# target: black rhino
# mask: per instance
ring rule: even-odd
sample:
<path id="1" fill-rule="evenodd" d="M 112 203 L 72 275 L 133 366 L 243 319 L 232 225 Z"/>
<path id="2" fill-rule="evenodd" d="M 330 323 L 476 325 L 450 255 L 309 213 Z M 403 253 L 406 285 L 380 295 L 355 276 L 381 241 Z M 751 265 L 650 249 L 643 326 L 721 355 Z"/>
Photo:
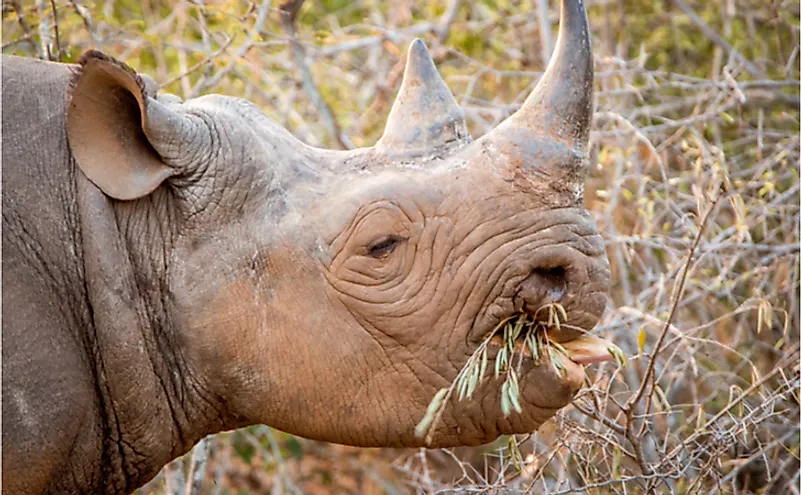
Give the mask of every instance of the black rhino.
<path id="1" fill-rule="evenodd" d="M 582 0 L 564 0 L 557 49 L 541 81 L 522 108 L 489 134 L 472 141 L 458 106 L 419 39 L 411 44 L 403 83 L 382 138 L 373 148 L 331 152 L 304 145 L 245 100 L 213 94 L 188 101 L 154 94 L 152 82 L 116 60 L 90 50 L 76 67 L 8 56 L 2 57 L 3 305 L 2 340 L 3 487 L 10 493 L 130 493 L 209 433 L 260 423 L 309 438 L 360 446 L 419 446 L 424 442 L 413 433 L 435 391 L 448 385 L 479 343 L 507 316 L 557 301 L 566 309 L 572 326 L 551 334 L 556 341 L 576 343 L 595 325 L 605 305 L 609 274 L 603 243 L 582 202 L 592 104 L 593 67 L 587 18 Z M 598 355 L 565 363 L 566 373 L 560 377 L 547 364 L 524 360 L 520 382 L 521 412 L 505 417 L 498 406 L 498 386 L 482 385 L 472 400 L 449 405 L 430 446 L 481 445 L 503 434 L 532 432 L 570 401 L 585 379 L 582 365 Z"/>

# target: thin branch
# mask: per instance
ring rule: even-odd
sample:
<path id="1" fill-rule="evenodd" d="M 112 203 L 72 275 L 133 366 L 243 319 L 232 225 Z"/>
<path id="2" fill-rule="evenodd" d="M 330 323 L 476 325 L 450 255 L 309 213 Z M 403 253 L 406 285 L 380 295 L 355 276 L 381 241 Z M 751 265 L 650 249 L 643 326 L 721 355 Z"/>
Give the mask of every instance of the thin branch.
<path id="1" fill-rule="evenodd" d="M 34 53 L 38 53 L 38 48 L 35 42 L 35 39 L 33 31 L 30 26 L 26 21 L 20 0 L 11 0 L 10 3 L 14 10 L 17 18 L 18 23 L 25 33 L 25 36 L 20 41 L 24 39 L 30 44 Z M 8 43 L 4 43 L 4 49 Z"/>
<path id="2" fill-rule="evenodd" d="M 722 49 L 730 56 L 744 64 L 749 73 L 758 78 L 763 79 L 767 78 L 765 73 L 736 50 L 714 30 L 700 17 L 695 12 L 684 0 L 673 0 L 674 4 L 681 9 L 702 32 L 705 36 Z"/>
<path id="3" fill-rule="evenodd" d="M 50 16 L 48 13 L 49 7 L 46 0 L 36 0 L 35 5 L 39 18 L 38 35 L 39 33 L 39 58 L 46 60 L 52 60 L 51 47 L 52 42 L 50 30 L 51 24 Z"/>
<path id="4" fill-rule="evenodd" d="M 198 70 L 210 63 L 224 53 L 234 40 L 234 37 L 229 37 L 217 50 L 183 72 L 176 75 L 159 85 L 159 90 L 164 88 Z"/>
<path id="5" fill-rule="evenodd" d="M 206 468 L 210 446 L 210 438 L 204 438 L 193 448 L 191 458 L 189 469 L 189 475 L 184 492 L 187 495 L 199 495 L 201 492 L 206 473 Z"/>
<path id="6" fill-rule="evenodd" d="M 50 0 L 50 3 L 54 19 L 54 32 L 55 36 L 56 56 L 57 61 L 62 62 L 62 54 L 60 41 L 58 19 L 58 15 L 55 0 Z"/>
<path id="7" fill-rule="evenodd" d="M 298 13 L 305 0 L 288 0 L 280 6 L 282 24 L 289 37 L 290 45 L 290 55 L 300 73 L 304 90 L 309 96 L 313 105 L 319 114 L 329 135 L 340 149 L 351 149 L 355 147 L 346 136 L 344 136 L 331 108 L 322 96 L 315 82 L 310 69 L 305 60 L 304 48 L 298 41 L 296 35 L 295 21 Z"/>
<path id="8" fill-rule="evenodd" d="M 538 22 L 538 30 L 540 38 L 541 50 L 541 59 L 543 63 L 547 63 L 550 58 L 553 51 L 553 41 L 552 37 L 549 13 L 548 4 L 548 0 L 533 0 L 536 5 L 536 10 Z"/>
<path id="9" fill-rule="evenodd" d="M 455 20 L 462 3 L 462 0 L 448 0 L 448 5 L 445 11 L 440 18 L 438 27 L 436 30 L 437 36 L 441 42 L 444 42 L 448 35 L 450 28 Z"/>
<path id="10" fill-rule="evenodd" d="M 656 363 L 656 358 L 661 350 L 662 345 L 667 335 L 670 331 L 672 327 L 672 322 L 681 299 L 683 295 L 686 282 L 687 275 L 691 266 L 695 252 L 701 240 L 708 221 L 717 204 L 719 198 L 716 197 L 705 213 L 703 218 L 699 226 L 696 237 L 687 255 L 687 260 L 684 265 L 675 294 L 671 310 L 655 345 L 649 356 L 649 363 L 646 372 L 636 393 L 627 402 L 624 407 L 629 412 L 639 402 L 648 386 L 653 375 Z"/>

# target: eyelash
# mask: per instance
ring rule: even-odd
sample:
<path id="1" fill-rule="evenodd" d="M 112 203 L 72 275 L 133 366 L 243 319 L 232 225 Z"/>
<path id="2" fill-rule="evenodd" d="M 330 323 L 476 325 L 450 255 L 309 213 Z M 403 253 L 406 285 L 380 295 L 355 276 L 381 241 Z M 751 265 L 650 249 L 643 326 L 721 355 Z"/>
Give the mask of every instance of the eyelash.
<path id="1" fill-rule="evenodd" d="M 392 252 L 404 239 L 394 236 L 389 236 L 370 245 L 367 249 L 367 254 L 374 258 L 383 258 Z"/>

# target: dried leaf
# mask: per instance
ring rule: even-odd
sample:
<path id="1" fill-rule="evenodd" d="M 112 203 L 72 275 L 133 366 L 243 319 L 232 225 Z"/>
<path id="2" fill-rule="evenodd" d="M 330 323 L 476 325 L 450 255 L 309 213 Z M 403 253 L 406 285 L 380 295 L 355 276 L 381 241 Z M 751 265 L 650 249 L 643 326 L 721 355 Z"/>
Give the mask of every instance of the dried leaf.
<path id="1" fill-rule="evenodd" d="M 658 384 L 654 384 L 654 391 L 657 397 L 658 401 L 661 405 L 663 410 L 670 410 L 670 404 L 667 398 L 665 393 L 662 389 Z"/>
<path id="2" fill-rule="evenodd" d="M 437 413 L 442 405 L 443 400 L 448 391 L 448 388 L 441 388 L 435 395 L 428 406 L 424 416 L 415 428 L 415 436 L 418 438 L 424 438 L 428 432 Z"/>
<path id="3" fill-rule="evenodd" d="M 704 410 L 703 404 L 698 404 L 698 411 L 696 419 L 696 432 L 700 434 L 703 430 L 702 429 L 705 423 L 706 417 L 705 408 Z"/>
<path id="4" fill-rule="evenodd" d="M 517 444 L 516 439 L 514 435 L 509 437 L 507 444 L 507 448 L 509 452 L 510 459 L 515 468 L 521 473 L 525 468 L 525 462 Z"/>
<path id="5" fill-rule="evenodd" d="M 485 374 L 488 363 L 488 351 L 486 347 L 484 347 L 482 354 L 481 360 L 480 371 L 479 373 L 480 379 L 484 379 L 483 378 Z"/>
<path id="6" fill-rule="evenodd" d="M 613 477 L 617 478 L 619 473 L 620 464 L 622 456 L 622 452 L 619 447 L 615 446 L 613 451 L 613 455 L 612 470 Z"/>
<path id="7" fill-rule="evenodd" d="M 563 378 L 566 373 L 566 369 L 563 362 L 561 357 L 558 352 L 555 352 L 551 346 L 547 346 L 548 357 L 551 364 L 552 368 L 558 377 Z"/>
<path id="8" fill-rule="evenodd" d="M 612 344 L 606 349 L 609 353 L 615 360 L 619 368 L 624 368 L 628 366 L 628 360 L 625 354 L 618 346 Z"/>
<path id="9" fill-rule="evenodd" d="M 639 330 L 637 339 L 639 351 L 640 353 L 644 353 L 645 349 L 646 339 L 647 335 L 646 331 L 644 327 L 643 327 Z"/>
<path id="10" fill-rule="evenodd" d="M 562 322 L 567 322 L 568 318 L 567 313 L 564 307 L 560 304 L 554 304 L 554 305 L 561 315 L 562 319 Z M 558 323 L 557 326 L 558 328 Z"/>
<path id="11" fill-rule="evenodd" d="M 509 396 L 510 402 L 513 408 L 518 414 L 522 413 L 522 408 L 519 402 L 519 390 L 518 385 L 515 378 L 515 381 L 509 385 Z M 510 376 L 514 376 L 513 372 Z"/>
<path id="12" fill-rule="evenodd" d="M 504 417 L 508 417 L 511 412 L 511 404 L 510 399 L 508 393 L 508 382 L 504 382 L 501 389 L 501 410 L 504 416 Z"/>
<path id="13" fill-rule="evenodd" d="M 481 367 L 474 366 L 470 374 L 469 383 L 467 388 L 466 397 L 469 398 L 472 396 L 479 382 L 480 378 L 479 372 Z"/>

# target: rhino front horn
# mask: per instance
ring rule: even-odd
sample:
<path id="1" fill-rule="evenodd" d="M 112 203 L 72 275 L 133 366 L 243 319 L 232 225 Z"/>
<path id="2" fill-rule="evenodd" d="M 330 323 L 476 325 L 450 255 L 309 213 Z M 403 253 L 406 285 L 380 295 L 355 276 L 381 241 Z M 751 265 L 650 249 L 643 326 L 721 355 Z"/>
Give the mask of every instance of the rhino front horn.
<path id="1" fill-rule="evenodd" d="M 518 129 L 523 129 L 544 138 L 557 140 L 578 151 L 585 151 L 588 141 L 593 105 L 593 60 L 589 27 L 583 0 L 562 0 L 560 26 L 555 51 L 544 74 L 521 108 L 509 120 L 509 125 Z"/>
<path id="2" fill-rule="evenodd" d="M 378 151 L 391 155 L 416 155 L 433 153 L 440 149 L 451 145 L 470 141 L 463 112 L 437 70 L 431 57 L 423 42 L 419 39 L 415 39 L 410 46 L 402 83 L 397 97 L 390 112 L 384 134 L 375 146 Z"/>

